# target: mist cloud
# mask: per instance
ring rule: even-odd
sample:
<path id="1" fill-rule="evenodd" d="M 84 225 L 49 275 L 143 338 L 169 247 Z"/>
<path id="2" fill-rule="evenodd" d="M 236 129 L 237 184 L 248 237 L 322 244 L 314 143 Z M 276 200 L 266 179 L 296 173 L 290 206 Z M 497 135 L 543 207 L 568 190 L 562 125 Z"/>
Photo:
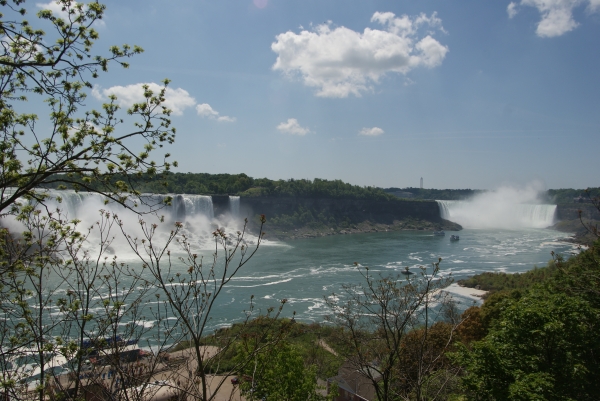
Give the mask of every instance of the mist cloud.
<path id="1" fill-rule="evenodd" d="M 539 183 L 533 183 L 523 188 L 505 186 L 492 191 L 481 193 L 466 201 L 445 201 L 441 202 L 447 209 L 442 213 L 442 217 L 457 223 L 466 228 L 494 228 L 513 229 L 530 227 L 531 228 L 544 228 L 553 224 L 555 206 L 542 205 L 540 196 L 544 187 Z"/>

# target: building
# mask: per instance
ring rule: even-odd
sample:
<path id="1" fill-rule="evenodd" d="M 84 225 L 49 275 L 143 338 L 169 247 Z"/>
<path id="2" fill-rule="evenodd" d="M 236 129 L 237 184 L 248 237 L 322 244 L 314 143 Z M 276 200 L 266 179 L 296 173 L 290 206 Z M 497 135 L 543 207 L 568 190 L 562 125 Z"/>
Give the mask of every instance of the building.
<path id="1" fill-rule="evenodd" d="M 333 401 L 375 401 L 377 398 L 375 389 L 371 380 L 369 374 L 376 378 L 381 377 L 373 368 L 367 368 L 359 369 L 350 361 L 345 361 L 338 371 L 338 375 L 327 380 L 327 389 L 328 395 L 334 382 L 338 388 L 338 395 Z M 369 369 L 368 373 L 365 369 Z"/>

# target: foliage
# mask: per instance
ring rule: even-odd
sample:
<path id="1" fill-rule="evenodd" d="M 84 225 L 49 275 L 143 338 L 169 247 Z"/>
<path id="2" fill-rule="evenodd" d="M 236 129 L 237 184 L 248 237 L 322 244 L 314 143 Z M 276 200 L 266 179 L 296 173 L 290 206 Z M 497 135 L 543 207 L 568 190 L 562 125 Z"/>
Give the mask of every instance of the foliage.
<path id="1" fill-rule="evenodd" d="M 265 196 L 296 197 L 318 197 L 341 198 L 367 199 L 374 200 L 386 200 L 394 199 L 379 189 L 374 187 L 362 187 L 353 185 L 337 180 L 330 181 L 322 179 L 307 180 L 305 179 L 298 180 L 292 179 L 285 181 L 283 180 L 273 181 L 265 179 L 255 180 L 255 187 L 261 188 L 260 195 Z"/>
<path id="2" fill-rule="evenodd" d="M 600 373 L 598 357 L 599 353 L 600 293 L 599 289 L 600 253 L 598 240 L 592 247 L 567 260 L 556 254 L 548 269 L 552 273 L 544 274 L 534 273 L 527 279 L 518 279 L 514 289 L 496 292 L 487 298 L 480 309 L 469 313 L 479 315 L 479 323 L 472 341 L 464 341 L 469 345 L 458 353 L 458 361 L 464 366 L 466 373 L 463 382 L 469 399 L 493 400 L 516 400 L 529 399 L 552 400 L 594 400 L 600 390 L 597 378 Z M 483 329 L 486 335 L 481 341 L 477 341 Z"/>
<path id="3" fill-rule="evenodd" d="M 487 333 L 487 329 L 484 325 L 482 318 L 481 308 L 477 306 L 471 306 L 463 312 L 462 317 L 461 315 L 463 321 L 457 330 L 458 337 L 461 342 L 468 345 L 474 341 L 478 341 L 484 338 Z"/>
<path id="4" fill-rule="evenodd" d="M 62 186 L 68 184 L 75 189 L 89 190 L 102 193 L 106 197 L 123 203 L 127 193 L 136 193 L 128 177 L 153 176 L 169 169 L 173 165 L 164 159 L 160 164 L 150 159 L 152 151 L 174 141 L 175 129 L 171 127 L 170 110 L 163 106 L 166 86 L 158 93 L 153 93 L 148 87 L 144 87 L 144 101 L 131 107 L 125 120 L 119 114 L 118 100 L 114 97 L 99 110 L 81 111 L 86 95 L 86 90 L 92 87 L 91 80 L 108 70 L 109 62 L 116 62 L 125 68 L 129 65 L 122 60 L 142 52 L 141 47 L 124 45 L 111 47 L 108 55 L 94 55 L 91 49 L 98 36 L 92 25 L 102 18 L 105 7 L 98 3 L 80 4 L 70 0 L 58 0 L 65 17 L 54 15 L 49 9 L 37 12 L 37 25 L 50 27 L 48 33 L 23 18 L 29 13 L 22 0 L 1 2 L 0 29 L 2 52 L 0 59 L 0 194 L 0 212 L 5 212 L 20 198 L 43 200 L 45 195 L 38 188 L 42 183 Z M 40 103 L 42 99 L 47 106 L 49 113 L 46 117 L 18 111 Z M 137 137 L 145 143 L 142 151 L 137 153 L 130 146 Z M 132 123 L 131 128 L 125 128 L 125 121 Z M 116 173 L 123 179 L 112 180 Z"/>
<path id="5" fill-rule="evenodd" d="M 486 400 L 521 400 L 528 399 L 551 400 L 594 400 L 600 391 L 600 385 L 597 380 L 600 371 L 597 357 L 600 347 L 598 311 L 582 300 L 562 294 L 553 294 L 539 290 L 511 303 L 501 314 L 501 324 L 495 325 L 484 340 L 473 345 L 471 351 L 464 349 L 459 358 L 468 373 L 464 378 L 463 383 L 471 399 Z"/>
<path id="6" fill-rule="evenodd" d="M 123 119 L 114 96 L 99 110 L 83 110 L 86 93 L 92 86 L 92 80 L 107 70 L 111 62 L 127 67 L 125 59 L 142 52 L 141 48 L 127 45 L 111 47 L 107 54 L 93 54 L 92 48 L 99 35 L 92 26 L 102 18 L 105 7 L 96 2 L 85 5 L 69 0 L 56 1 L 62 9 L 58 16 L 49 10 L 42 10 L 28 19 L 31 9 L 23 0 L 0 1 L 0 132 L 0 278 L 0 307 L 4 317 L 0 325 L 0 358 L 3 366 L 12 365 L 10 370 L 2 369 L 2 381 L 6 397 L 13 399 L 31 398 L 46 399 L 51 382 L 55 390 L 65 392 L 64 383 L 53 376 L 62 367 L 52 365 L 57 356 L 67 359 L 71 376 L 79 378 L 87 352 L 83 344 L 85 340 L 115 339 L 111 348 L 118 353 L 121 341 L 115 341 L 118 335 L 135 342 L 148 330 L 129 323 L 140 318 L 140 298 L 147 294 L 149 287 L 139 276 L 131 275 L 130 267 L 108 256 L 114 222 L 111 215 L 100 210 L 97 224 L 83 229 L 52 204 L 63 201 L 58 197 L 51 201 L 47 192 L 39 187 L 43 183 L 58 185 L 70 184 L 73 188 L 99 192 L 109 199 L 125 205 L 126 196 L 137 193 L 127 179 L 111 180 L 116 173 L 124 176 L 158 175 L 176 164 L 164 161 L 157 163 L 149 158 L 154 149 L 173 142 L 176 131 L 171 126 L 169 110 L 163 106 L 165 87 L 156 94 L 145 87 L 144 101 L 131 107 Z M 81 395 L 82 380 L 74 379 L 68 392 L 76 398 Z M 32 377 L 26 365 L 14 364 L 17 359 L 33 361 L 39 372 Z M 89 254 L 83 246 L 93 238 L 99 250 L 96 255 Z M 133 377 L 120 368 L 115 375 L 123 382 Z M 140 153 L 131 147 L 137 140 L 145 144 Z M 46 109 L 47 116 L 33 114 L 33 108 Z M 128 274 L 128 280 L 120 281 Z"/>
<path id="7" fill-rule="evenodd" d="M 491 293 L 508 290 L 529 288 L 534 285 L 542 282 L 551 278 L 557 271 L 554 260 L 551 260 L 546 266 L 541 268 L 535 267 L 531 270 L 521 273 L 509 274 L 502 272 L 484 272 L 459 281 L 459 284 L 471 288 L 477 287 L 483 290 Z"/>
<path id="8" fill-rule="evenodd" d="M 590 198 L 595 198 L 600 197 L 600 187 L 596 188 L 580 189 L 551 189 L 546 191 L 546 198 L 549 203 L 564 204 L 570 204 L 575 203 L 580 201 L 585 202 L 589 202 Z"/>
<path id="9" fill-rule="evenodd" d="M 339 350 L 341 345 L 336 342 L 340 328 L 334 326 L 315 323 L 308 324 L 284 318 L 276 319 L 267 319 L 263 315 L 246 322 L 234 323 L 231 327 L 218 329 L 215 334 L 205 335 L 202 340 L 202 345 L 220 345 L 220 338 L 228 337 L 235 338 L 235 344 L 230 347 L 230 351 L 222 354 L 218 365 L 212 364 L 210 372 L 220 374 L 235 371 L 237 362 L 239 358 L 235 351 L 242 346 L 242 342 L 249 338 L 258 339 L 266 332 L 279 333 L 284 341 L 302 355 L 305 365 L 310 366 L 314 365 L 316 369 L 316 376 L 324 380 L 337 374 L 338 369 L 343 361 L 341 357 L 335 354 L 335 350 Z M 185 340 L 175 346 L 172 350 L 173 353 L 193 346 L 192 342 Z M 334 349 L 334 353 L 324 349 L 323 342 Z"/>
<path id="10" fill-rule="evenodd" d="M 429 327 L 427 326 L 415 329 L 407 333 L 402 341 L 398 367 L 395 375 L 394 392 L 404 399 L 419 399 L 427 400 L 444 399 L 450 394 L 458 389 L 458 375 L 461 371 L 460 367 L 446 356 L 455 349 L 454 344 L 454 335 L 457 328 L 452 322 L 437 321 Z M 466 322 L 464 321 L 458 327 L 458 329 Z"/>
<path id="11" fill-rule="evenodd" d="M 336 375 L 343 361 L 339 354 L 342 352 L 336 352 L 340 345 L 335 341 L 341 328 L 333 326 L 316 323 L 307 324 L 297 323 L 292 326 L 286 340 L 295 347 L 302 355 L 306 365 L 314 365 L 316 368 L 316 376 L 324 380 Z M 325 346 L 330 347 L 325 350 Z"/>
<path id="12" fill-rule="evenodd" d="M 156 245 L 157 224 L 148 225 L 140 221 L 143 233 L 140 238 L 133 238 L 125 232 L 122 222 L 118 221 L 124 237 L 135 254 L 142 262 L 147 276 L 152 278 L 151 284 L 160 290 L 156 300 L 162 295 L 167 299 L 158 302 L 163 311 L 161 316 L 159 307 L 154 318 L 160 322 L 160 329 L 165 331 L 162 350 L 168 349 L 166 341 L 179 343 L 185 337 L 191 347 L 182 353 L 189 358 L 172 376 L 188 378 L 177 386 L 181 392 L 194 399 L 210 400 L 214 398 L 228 376 L 242 369 L 262 352 L 270 349 L 279 342 L 285 333 L 283 329 L 277 330 L 276 322 L 286 301 L 282 300 L 277 308 L 271 307 L 251 324 L 251 320 L 255 315 L 251 296 L 249 308 L 245 311 L 246 319 L 233 330 L 219 330 L 212 333 L 210 341 L 205 338 L 211 319 L 211 313 L 215 307 L 215 302 L 233 278 L 258 250 L 261 243 L 262 235 L 258 237 L 257 243 L 251 248 L 245 244 L 246 225 L 233 236 L 218 228 L 213 234 L 215 245 L 212 261 L 205 265 L 203 259 L 194 252 L 190 238 L 180 232 L 184 224 L 177 222 L 164 245 Z M 232 353 L 240 341 L 253 345 L 243 357 L 236 356 L 232 365 Z M 172 261 L 169 246 L 174 241 L 185 251 L 185 255 Z M 212 379 L 211 372 L 223 373 L 216 381 Z M 181 272 L 181 266 L 189 266 L 186 274 Z M 262 215 L 260 231 L 266 220 Z M 219 263 L 219 254 L 223 254 L 223 260 Z"/>
<path id="13" fill-rule="evenodd" d="M 562 292 L 574 297 L 579 297 L 587 301 L 595 308 L 600 309 L 600 238 L 592 246 L 575 257 L 570 258 L 566 260 L 559 255 L 555 255 L 554 263 L 556 264 L 558 272 L 550 283 L 552 290 L 556 292 Z"/>
<path id="14" fill-rule="evenodd" d="M 106 56 L 91 53 L 98 36 L 92 25 L 102 18 L 105 7 L 99 3 L 81 4 L 71 0 L 56 0 L 62 8 L 58 15 L 48 10 L 39 11 L 34 22 L 24 19 L 29 11 L 23 0 L 2 0 L 0 18 L 0 131 L 0 310 L 4 318 L 0 322 L 0 382 L 3 396 L 10 400 L 84 399 L 92 392 L 100 398 L 139 400 L 152 398 L 150 382 L 166 378 L 182 397 L 206 400 L 214 399 L 226 376 L 207 385 L 207 374 L 235 342 L 236 336 L 214 335 L 218 347 L 207 347 L 202 341 L 216 300 L 229 281 L 257 251 L 262 235 L 251 249 L 244 243 L 245 227 L 234 235 L 218 228 L 213 234 L 215 250 L 207 264 L 195 251 L 181 222 L 169 227 L 153 213 L 133 225 L 108 210 L 98 210 L 98 219 L 87 228 L 65 215 L 61 197 L 50 193 L 43 186 L 96 192 L 127 209 L 142 201 L 138 187 L 144 179 L 157 180 L 176 163 L 150 160 L 154 150 L 174 141 L 175 129 L 171 127 L 170 110 L 164 106 L 166 85 L 156 94 L 144 85 L 144 100 L 122 113 L 114 96 L 99 110 L 85 110 L 86 91 L 93 87 L 91 82 L 113 62 L 127 66 L 123 60 L 142 51 L 139 47 L 112 47 Z M 117 242 L 130 248 L 138 259 L 130 264 L 121 261 L 112 248 Z M 165 351 L 187 338 L 193 346 L 170 360 Z M 142 353 L 127 347 L 143 340 L 154 353 Z M 48 116 L 37 116 L 30 111 L 48 106 Z M 264 319 L 275 319 L 281 309 L 273 308 Z M 256 316 L 250 299 L 248 320 Z M 185 255 L 177 259 L 171 251 L 176 248 Z M 263 336 L 278 337 L 271 332 L 263 332 Z M 273 342 L 265 342 L 257 352 Z"/>
<path id="15" fill-rule="evenodd" d="M 263 399 L 289 401 L 322 400 L 326 399 L 317 392 L 317 386 L 316 365 L 310 365 L 306 366 L 300 352 L 287 342 L 280 342 L 267 353 L 258 353 L 254 358 L 253 363 L 247 365 L 240 371 L 243 379 L 240 386 L 243 395 L 249 400 L 258 400 Z M 244 344 L 238 350 L 238 356 L 243 359 L 247 359 L 256 350 Z"/>
<path id="16" fill-rule="evenodd" d="M 140 175 L 130 179 L 141 192 L 154 193 L 180 193 L 210 195 L 221 194 L 228 195 L 312 198 L 340 198 L 382 200 L 388 200 L 396 198 L 375 187 L 363 187 L 345 183 L 340 180 L 328 180 L 316 178 L 314 180 L 304 179 L 272 180 L 265 178 L 253 178 L 243 174 L 232 175 L 228 174 L 186 173 L 170 173 L 160 176 Z M 121 180 L 126 176 L 114 175 L 111 180 Z M 53 188 L 57 186 L 48 181 L 47 186 Z"/>
<path id="17" fill-rule="evenodd" d="M 355 372 L 359 372 L 372 385 L 378 400 L 391 400 L 396 398 L 421 400 L 442 397 L 450 378 L 456 377 L 457 371 L 442 371 L 444 356 L 453 342 L 453 335 L 459 322 L 448 294 L 439 290 L 449 284 L 451 280 L 440 276 L 440 260 L 433 264 L 430 272 L 423 266 L 413 279 L 409 274 L 394 276 L 374 277 L 367 267 L 357 266 L 364 279 L 363 285 L 344 286 L 344 301 L 340 301 L 337 294 L 324 298 L 332 312 L 331 321 L 343 328 L 339 341 L 345 344 L 344 356 Z M 447 320 L 449 324 L 441 337 L 431 328 L 437 322 Z M 447 376 L 442 380 L 433 379 L 441 374 Z M 434 383 L 438 384 L 436 388 L 429 386 Z M 409 358 L 412 362 L 407 364 Z"/>

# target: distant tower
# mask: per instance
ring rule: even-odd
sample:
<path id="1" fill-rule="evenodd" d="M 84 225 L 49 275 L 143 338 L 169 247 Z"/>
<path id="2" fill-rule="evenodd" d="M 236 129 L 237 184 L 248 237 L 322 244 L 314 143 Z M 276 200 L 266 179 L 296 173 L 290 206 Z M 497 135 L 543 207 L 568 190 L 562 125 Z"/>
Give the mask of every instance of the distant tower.
<path id="1" fill-rule="evenodd" d="M 421 176 L 420 181 L 420 189 L 423 189 L 423 179 Z"/>

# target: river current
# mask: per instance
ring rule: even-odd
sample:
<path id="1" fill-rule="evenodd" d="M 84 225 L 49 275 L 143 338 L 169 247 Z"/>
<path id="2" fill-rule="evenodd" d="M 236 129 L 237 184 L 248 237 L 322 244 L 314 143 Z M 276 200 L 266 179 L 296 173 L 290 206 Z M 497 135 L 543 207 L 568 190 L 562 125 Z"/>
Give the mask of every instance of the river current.
<path id="1" fill-rule="evenodd" d="M 578 251 L 574 245 L 560 240 L 567 234 L 539 227 L 552 224 L 555 205 L 521 207 L 516 209 L 507 206 L 502 210 L 494 209 L 494 213 L 486 212 L 495 202 L 485 201 L 483 209 L 475 203 L 468 204 L 439 201 L 442 215 L 469 228 L 453 234 L 461 235 L 459 241 L 450 241 L 450 231 L 444 236 L 435 236 L 430 231 L 399 231 L 329 236 L 285 242 L 268 241 L 268 235 L 256 254 L 225 287 L 219 295 L 211 312 L 209 324 L 204 333 L 209 334 L 216 328 L 228 326 L 245 318 L 253 295 L 255 312 L 264 313 L 270 307 L 277 307 L 282 299 L 288 300 L 281 315 L 289 317 L 295 312 L 296 319 L 306 322 L 321 322 L 330 312 L 324 301 L 324 297 L 340 293 L 344 284 L 362 284 L 363 278 L 354 263 L 369 267 L 369 271 L 377 276 L 396 275 L 407 267 L 415 271 L 420 266 L 429 266 L 441 258 L 441 275 L 452 277 L 456 281 L 478 273 L 489 271 L 512 273 L 522 272 L 547 265 L 553 252 L 567 256 Z M 230 199 L 231 214 L 215 219 L 210 198 L 201 196 L 177 196 L 171 211 L 172 217 L 157 233 L 158 242 L 167 236 L 175 219 L 183 218 L 183 231 L 194 247 L 194 251 L 204 258 L 204 266 L 209 266 L 214 250 L 210 238 L 216 224 L 225 227 L 231 238 L 240 227 L 239 198 Z M 69 216 L 82 220 L 81 227 L 87 227 L 98 218 L 98 210 L 106 206 L 95 196 L 64 192 Z M 141 296 L 142 318 L 130 323 L 152 331 L 156 329 L 155 309 L 161 307 L 164 298 L 155 298 L 156 292 L 150 291 Z M 141 262 L 132 252 L 123 237 L 117 234 L 111 244 L 110 258 L 115 254 L 119 263 L 123 263 L 144 276 Z M 119 214 L 126 231 L 139 238 L 141 233 L 137 215 L 114 208 Z M 61 280 L 55 275 L 50 275 L 47 284 L 52 297 L 65 296 L 70 278 Z M 449 289 L 460 309 L 465 309 L 474 303 L 482 303 L 479 298 L 463 294 L 453 285 Z M 176 261 L 176 257 L 183 255 L 176 244 L 171 244 L 173 275 L 180 273 L 186 278 L 189 265 Z M 102 312 L 101 304 L 110 290 L 102 284 L 93 300 L 96 312 Z M 87 251 L 94 256 L 98 251 L 98 235 L 91 235 L 86 244 Z M 46 316 L 60 318 L 62 313 L 56 305 L 45 305 L 43 311 Z M 127 305 L 141 290 L 136 288 L 129 299 L 122 299 Z M 124 276 L 118 286 L 127 286 L 128 278 Z M 511 228 L 501 228 L 509 220 Z M 249 244 L 257 238 L 248 236 Z M 219 260 L 221 264 L 224 256 L 221 250 Z"/>
<path id="2" fill-rule="evenodd" d="M 420 231 L 398 231 L 330 236 L 284 242 L 265 241 L 251 260 L 244 265 L 219 295 L 211 312 L 211 318 L 204 334 L 210 334 L 215 329 L 228 326 L 245 318 L 253 295 L 254 315 L 265 313 L 269 307 L 278 307 L 281 300 L 287 299 L 281 316 L 291 317 L 294 311 L 296 320 L 306 322 L 321 322 L 331 312 L 323 298 L 335 294 L 341 296 L 343 285 L 362 284 L 364 280 L 354 263 L 368 267 L 371 274 L 384 276 L 397 275 L 407 267 L 416 272 L 420 266 L 429 267 L 440 258 L 441 275 L 451 277 L 455 281 L 486 271 L 513 273 L 522 272 L 547 265 L 553 251 L 567 257 L 579 251 L 572 243 L 561 241 L 566 234 L 547 229 L 522 228 L 513 230 L 501 229 L 465 229 L 454 234 L 460 235 L 460 241 L 450 241 L 450 231 L 444 236 L 434 236 L 432 232 Z M 155 320 L 151 318 L 163 300 L 154 297 L 156 289 L 143 297 L 142 310 L 135 323 L 150 330 L 144 337 L 157 329 Z M 482 302 L 480 298 L 462 293 L 454 283 L 448 289 L 460 310 Z M 141 263 L 135 256 L 118 251 L 119 259 L 136 271 L 141 271 Z M 188 264 L 175 261 L 170 274 L 187 276 Z M 209 268 L 213 252 L 204 247 L 197 253 L 204 258 L 204 267 Z M 183 255 L 175 245 L 171 245 L 173 260 Z M 60 313 L 54 305 L 46 311 L 57 317 Z M 65 292 L 64 284 L 57 284 L 57 295 Z M 223 252 L 219 252 L 218 271 L 222 266 Z M 132 298 L 123 299 L 127 305 L 136 297 Z M 147 338 L 150 344 L 155 342 Z"/>
<path id="3" fill-rule="evenodd" d="M 457 233 L 461 236 L 459 241 L 450 241 L 448 232 L 445 237 L 435 236 L 431 232 L 417 231 L 384 232 L 364 234 L 342 235 L 300 240 L 287 243 L 271 243 L 260 248 L 258 253 L 243 269 L 228 286 L 213 317 L 215 325 L 226 325 L 239 319 L 251 295 L 255 296 L 257 307 L 262 308 L 276 305 L 277 300 L 288 299 L 284 314 L 289 316 L 292 311 L 296 311 L 296 318 L 305 321 L 321 321 L 329 312 L 322 297 L 340 292 L 343 284 L 360 284 L 362 279 L 353 262 L 369 267 L 371 273 L 384 275 L 397 274 L 407 266 L 413 269 L 423 266 L 428 266 L 442 258 L 440 266 L 443 275 L 451 275 L 455 281 L 481 272 L 490 271 L 512 273 L 521 272 L 546 265 L 551 258 L 551 251 L 567 256 L 576 251 L 572 244 L 560 241 L 566 234 L 546 229 L 525 228 L 517 230 L 483 229 L 465 229 Z M 457 293 L 453 297 L 462 308 L 481 302 L 477 298 L 464 296 Z"/>

